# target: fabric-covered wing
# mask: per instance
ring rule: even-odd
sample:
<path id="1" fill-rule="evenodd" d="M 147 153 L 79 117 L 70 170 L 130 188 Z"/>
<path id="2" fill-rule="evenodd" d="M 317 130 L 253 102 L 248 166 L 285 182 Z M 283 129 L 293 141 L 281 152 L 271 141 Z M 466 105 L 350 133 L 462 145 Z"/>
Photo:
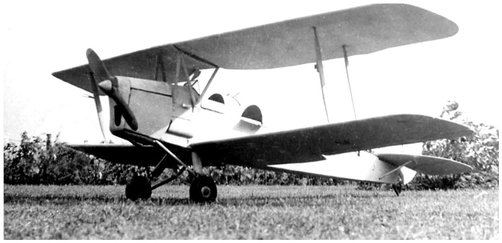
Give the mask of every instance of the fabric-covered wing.
<path id="1" fill-rule="evenodd" d="M 148 49 L 104 60 L 105 65 L 110 73 L 115 76 L 123 76 L 146 79 L 153 80 L 160 80 L 164 79 L 172 81 L 175 79 L 177 52 L 179 51 L 172 45 L 166 45 Z M 54 76 L 62 80 L 92 93 L 91 83 L 89 79 L 90 70 L 87 64 L 81 66 L 53 73 Z M 193 59 L 185 58 L 188 73 L 191 74 L 197 69 L 201 70 L 204 69 L 214 68 L 214 66 L 204 62 Z"/>
<path id="2" fill-rule="evenodd" d="M 439 15 L 414 6 L 403 4 L 377 4 L 338 11 L 265 25 L 162 46 L 147 49 L 105 60 L 103 61 L 112 75 L 123 76 L 155 80 L 160 80 L 165 77 L 167 81 L 175 78 L 177 53 L 184 52 L 195 58 L 184 58 L 190 74 L 196 69 L 208 69 L 217 66 L 228 69 L 266 69 L 311 63 L 316 61 L 313 27 L 316 27 L 323 52 L 323 60 L 343 57 L 342 45 L 345 45 L 349 56 L 369 53 L 392 47 L 449 37 L 457 33 L 458 29 L 457 25 L 451 21 Z M 88 66 L 85 65 L 54 73 L 54 76 L 76 86 L 91 92 Z"/>
<path id="3" fill-rule="evenodd" d="M 221 67 L 229 69 L 265 69 L 312 63 L 316 60 L 313 26 L 317 28 L 324 60 L 344 57 L 342 46 L 346 45 L 348 56 L 372 53 L 387 48 L 450 37 L 458 32 L 458 26 L 453 22 L 439 15 L 414 6 L 403 4 L 378 4 L 349 9 L 260 26 L 233 32 L 216 35 L 196 40 L 175 44 L 187 51 L 212 62 Z"/>
<path id="4" fill-rule="evenodd" d="M 399 145 L 446 138 L 453 138 L 470 135 L 472 131 L 467 127 L 448 121 L 420 115 L 392 115 L 388 116 L 325 125 L 267 134 L 192 144 L 191 148 L 199 155 L 205 164 L 212 163 L 235 164 L 263 168 L 270 164 L 297 163 L 324 160 L 323 155 L 329 155 L 388 146 Z"/>

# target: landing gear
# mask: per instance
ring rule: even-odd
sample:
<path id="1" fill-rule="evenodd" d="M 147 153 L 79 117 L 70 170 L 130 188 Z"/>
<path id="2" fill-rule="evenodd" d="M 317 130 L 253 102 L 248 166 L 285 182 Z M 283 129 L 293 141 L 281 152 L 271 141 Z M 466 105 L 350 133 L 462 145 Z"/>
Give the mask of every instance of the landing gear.
<path id="1" fill-rule="evenodd" d="M 392 184 L 392 187 L 397 196 L 399 196 L 402 191 L 402 183 L 395 183 L 397 184 Z"/>
<path id="2" fill-rule="evenodd" d="M 125 194 L 127 198 L 132 200 L 135 201 L 138 199 L 143 199 L 145 200 L 151 197 L 152 191 L 150 181 L 147 177 L 143 176 L 134 176 L 130 182 L 126 185 Z"/>
<path id="3" fill-rule="evenodd" d="M 190 187 L 190 199 L 195 202 L 199 203 L 214 202 L 217 196 L 217 189 L 216 185 L 214 181 L 211 177 L 207 176 L 201 176 L 203 175 L 196 177 L 193 181 Z"/>
<path id="4" fill-rule="evenodd" d="M 166 184 L 179 177 L 183 172 L 187 171 L 189 173 L 189 177 L 194 179 L 188 179 L 191 183 L 189 193 L 191 200 L 198 203 L 214 202 L 217 195 L 217 190 L 215 182 L 211 177 L 202 175 L 202 163 L 199 157 L 194 153 L 192 153 L 192 168 L 182 161 L 171 151 L 159 141 L 155 140 L 153 142 L 161 149 L 167 153 L 164 156 L 154 169 L 150 176 L 152 178 L 158 178 L 167 167 L 174 170 L 175 174 L 168 178 L 157 182 L 153 185 L 151 185 L 150 180 L 144 176 L 134 176 L 130 183 L 125 188 L 126 197 L 134 201 L 138 199 L 147 199 L 151 197 L 152 190 Z"/>

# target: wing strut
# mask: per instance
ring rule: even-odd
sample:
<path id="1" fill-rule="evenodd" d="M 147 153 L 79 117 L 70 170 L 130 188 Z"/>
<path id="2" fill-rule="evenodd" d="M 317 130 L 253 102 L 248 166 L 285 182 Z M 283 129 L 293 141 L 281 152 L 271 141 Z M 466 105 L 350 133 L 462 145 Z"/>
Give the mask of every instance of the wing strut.
<path id="1" fill-rule="evenodd" d="M 189 77 L 189 75 L 184 58 L 181 58 L 181 62 L 183 69 L 184 72 L 187 79 L 188 88 L 191 100 L 191 103 L 192 111 L 195 107 L 196 102 L 197 102 L 193 92 L 192 81 Z"/>
<path id="2" fill-rule="evenodd" d="M 322 52 L 318 34 L 317 29 L 314 25 L 313 27 L 315 43 L 316 57 L 316 68 L 318 72 L 320 77 L 321 87 L 322 97 L 323 99 L 326 116 L 328 123 L 330 121 L 326 103 L 324 91 L 325 82 L 325 78 L 323 69 L 322 56 Z"/>
<path id="3" fill-rule="evenodd" d="M 210 86 L 219 69 L 219 67 L 216 67 L 211 76 L 204 89 L 201 94 L 199 98 L 199 100 L 198 104 L 200 105 L 200 104 L 204 97 L 205 98 L 206 93 Z"/>
<path id="4" fill-rule="evenodd" d="M 349 90 L 351 98 L 352 106 L 355 120 L 357 120 L 356 111 L 353 96 L 350 80 L 349 72 L 348 70 L 349 62 L 346 47 L 346 45 L 342 45 L 344 57 L 346 74 L 348 84 L 349 88 Z"/>
<path id="5" fill-rule="evenodd" d="M 160 55 L 160 54 L 156 56 L 156 63 L 154 76 L 154 80 L 158 80 L 159 76 L 159 72 L 160 72 L 160 76 L 163 78 L 161 79 L 163 82 L 167 82 L 166 72 L 165 71 L 165 67 L 162 55 Z"/>

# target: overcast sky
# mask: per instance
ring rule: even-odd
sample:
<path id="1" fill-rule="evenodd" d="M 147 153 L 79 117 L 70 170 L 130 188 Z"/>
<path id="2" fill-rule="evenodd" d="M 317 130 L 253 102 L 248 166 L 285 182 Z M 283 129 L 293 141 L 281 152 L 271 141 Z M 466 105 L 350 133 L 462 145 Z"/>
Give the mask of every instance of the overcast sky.
<path id="1" fill-rule="evenodd" d="M 11 1 L 1 2 L 1 76 L 3 88 L 3 130 L 5 139 L 18 140 L 22 131 L 28 131 L 30 135 L 59 134 L 61 140 L 74 143 L 97 142 L 101 137 L 93 100 L 85 97 L 86 92 L 54 78 L 51 73 L 86 63 L 85 50 L 91 46 L 103 59 L 147 48 L 289 19 L 369 4 L 377 1 L 130 1 Z M 361 118 L 400 113 L 415 113 L 439 117 L 442 108 L 448 100 L 456 100 L 470 119 L 495 125 L 500 125 L 501 39 L 500 35 L 501 11 L 498 1 L 400 1 L 418 6 L 449 18 L 459 26 L 459 33 L 450 38 L 391 49 L 351 58 L 350 69 L 357 116 Z M 312 64 L 281 69 L 257 71 L 242 71 L 222 70 L 216 77 L 212 92 L 237 94 L 245 102 L 256 104 L 263 108 L 264 122 L 270 127 L 284 129 L 325 123 L 325 115 L 319 88 L 319 79 Z M 327 102 L 332 122 L 344 121 L 353 119 L 343 60 L 325 61 Z"/>

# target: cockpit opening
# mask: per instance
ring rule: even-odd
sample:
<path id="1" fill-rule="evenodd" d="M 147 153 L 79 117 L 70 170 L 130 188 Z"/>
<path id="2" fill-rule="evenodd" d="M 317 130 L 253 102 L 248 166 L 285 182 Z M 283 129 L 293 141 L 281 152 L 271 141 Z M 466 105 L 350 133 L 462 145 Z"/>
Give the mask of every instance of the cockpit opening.
<path id="1" fill-rule="evenodd" d="M 212 95 L 208 98 L 210 100 L 224 104 L 225 104 L 225 102 L 223 96 L 220 94 L 216 93 Z"/>

